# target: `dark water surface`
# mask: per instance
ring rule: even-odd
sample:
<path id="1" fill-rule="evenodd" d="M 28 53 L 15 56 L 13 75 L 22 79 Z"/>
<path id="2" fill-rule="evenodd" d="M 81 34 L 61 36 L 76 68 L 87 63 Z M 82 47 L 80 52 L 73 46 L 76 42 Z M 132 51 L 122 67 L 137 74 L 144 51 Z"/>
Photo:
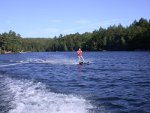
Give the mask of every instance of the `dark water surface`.
<path id="1" fill-rule="evenodd" d="M 32 53 L 12 54 L 8 54 L 0 55 L 0 113 L 150 113 L 150 52 L 85 52 L 84 54 L 85 60 L 91 63 L 88 65 L 77 65 L 77 58 L 75 52 L 49 52 L 45 53 L 39 52 L 41 53 Z"/>

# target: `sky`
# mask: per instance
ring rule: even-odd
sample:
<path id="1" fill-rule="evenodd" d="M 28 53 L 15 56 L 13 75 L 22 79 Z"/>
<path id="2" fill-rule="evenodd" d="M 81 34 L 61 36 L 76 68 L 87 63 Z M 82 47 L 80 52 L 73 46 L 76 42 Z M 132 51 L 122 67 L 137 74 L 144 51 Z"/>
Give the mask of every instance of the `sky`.
<path id="1" fill-rule="evenodd" d="M 7 32 L 9 32 L 9 30 L 12 30 L 19 34 L 23 37 L 25 38 L 29 37 L 34 38 L 38 37 L 40 38 L 44 37 L 45 38 L 53 38 L 54 36 L 58 36 L 61 34 L 65 35 L 79 32 L 77 33 L 91 32 L 100 28 L 101 27 L 106 28 L 110 26 L 115 24 L 116 25 L 120 24 L 124 26 L 128 26 L 129 25 L 135 20 L 139 20 L 141 17 L 150 20 L 150 0 L 0 0 L 0 33 Z"/>

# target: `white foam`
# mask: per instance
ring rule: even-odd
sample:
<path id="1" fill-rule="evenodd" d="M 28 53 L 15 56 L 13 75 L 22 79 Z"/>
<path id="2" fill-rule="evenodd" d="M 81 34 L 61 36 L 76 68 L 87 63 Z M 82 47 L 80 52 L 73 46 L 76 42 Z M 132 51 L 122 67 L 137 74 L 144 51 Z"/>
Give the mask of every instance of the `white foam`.
<path id="1" fill-rule="evenodd" d="M 13 66 L 25 63 L 26 62 L 21 62 L 19 63 L 15 63 L 4 65 L 0 65 L 0 67 L 4 67 Z"/>
<path id="2" fill-rule="evenodd" d="M 56 59 L 53 58 L 49 59 L 51 58 L 47 59 L 29 59 L 22 61 L 19 62 L 24 63 L 42 63 L 47 64 L 45 63 L 50 64 L 64 64 L 68 65 L 71 64 L 69 65 L 76 64 L 77 61 L 73 59 L 58 59 L 54 58 Z"/>
<path id="3" fill-rule="evenodd" d="M 13 109 L 10 110 L 9 113 L 89 113 L 89 111 L 88 110 L 92 108 L 92 105 L 86 100 L 84 98 L 72 95 L 61 94 L 52 92 L 46 89 L 46 87 L 41 83 L 33 83 L 32 81 L 24 80 L 19 80 L 8 78 L 4 81 L 7 82 L 7 86 L 10 90 L 14 96 L 14 100 L 11 102 L 12 104 Z"/>

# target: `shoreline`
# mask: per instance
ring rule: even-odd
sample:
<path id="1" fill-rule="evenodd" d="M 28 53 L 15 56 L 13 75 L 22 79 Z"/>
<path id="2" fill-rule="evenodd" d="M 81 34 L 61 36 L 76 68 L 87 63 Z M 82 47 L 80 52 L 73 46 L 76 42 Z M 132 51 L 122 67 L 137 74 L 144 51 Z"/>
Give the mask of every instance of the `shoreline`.
<path id="1" fill-rule="evenodd" d="M 110 50 L 112 51 L 108 50 L 104 50 L 100 51 L 82 51 L 86 53 L 87 52 L 150 52 L 150 50 L 123 50 L 125 51 L 121 50 Z M 0 52 L 0 56 L 2 54 L 10 54 L 19 53 L 24 54 L 25 53 L 32 52 L 30 51 L 18 52 L 6 51 L 4 52 Z M 77 52 L 75 51 L 44 51 L 47 52 Z M 38 52 L 36 51 L 31 51 L 34 52 Z M 44 52 L 42 51 L 37 51 L 40 52 Z"/>

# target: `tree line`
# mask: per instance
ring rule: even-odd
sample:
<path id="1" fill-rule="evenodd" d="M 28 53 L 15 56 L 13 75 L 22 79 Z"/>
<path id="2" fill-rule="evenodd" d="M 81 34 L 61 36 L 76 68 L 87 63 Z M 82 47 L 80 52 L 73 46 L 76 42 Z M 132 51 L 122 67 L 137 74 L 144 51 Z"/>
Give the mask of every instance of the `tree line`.
<path id="1" fill-rule="evenodd" d="M 122 24 L 115 26 L 117 25 L 110 26 L 107 28 L 103 28 L 101 27 L 97 30 L 92 31 L 94 32 L 86 32 L 82 34 L 78 33 L 70 34 L 63 36 L 61 33 L 58 37 L 50 38 L 22 38 L 20 34 L 18 34 L 11 30 L 7 33 L 1 33 L 0 36 L 0 50 L 3 51 L 19 52 L 24 51 L 40 52 L 41 51 L 45 52 L 46 51 L 75 51 L 80 47 L 85 51 L 101 51 L 106 50 L 111 51 L 115 51 L 136 50 L 150 50 L 150 20 L 149 20 L 142 18 L 137 21 L 136 19 L 131 25 L 125 27 L 121 25 Z"/>

